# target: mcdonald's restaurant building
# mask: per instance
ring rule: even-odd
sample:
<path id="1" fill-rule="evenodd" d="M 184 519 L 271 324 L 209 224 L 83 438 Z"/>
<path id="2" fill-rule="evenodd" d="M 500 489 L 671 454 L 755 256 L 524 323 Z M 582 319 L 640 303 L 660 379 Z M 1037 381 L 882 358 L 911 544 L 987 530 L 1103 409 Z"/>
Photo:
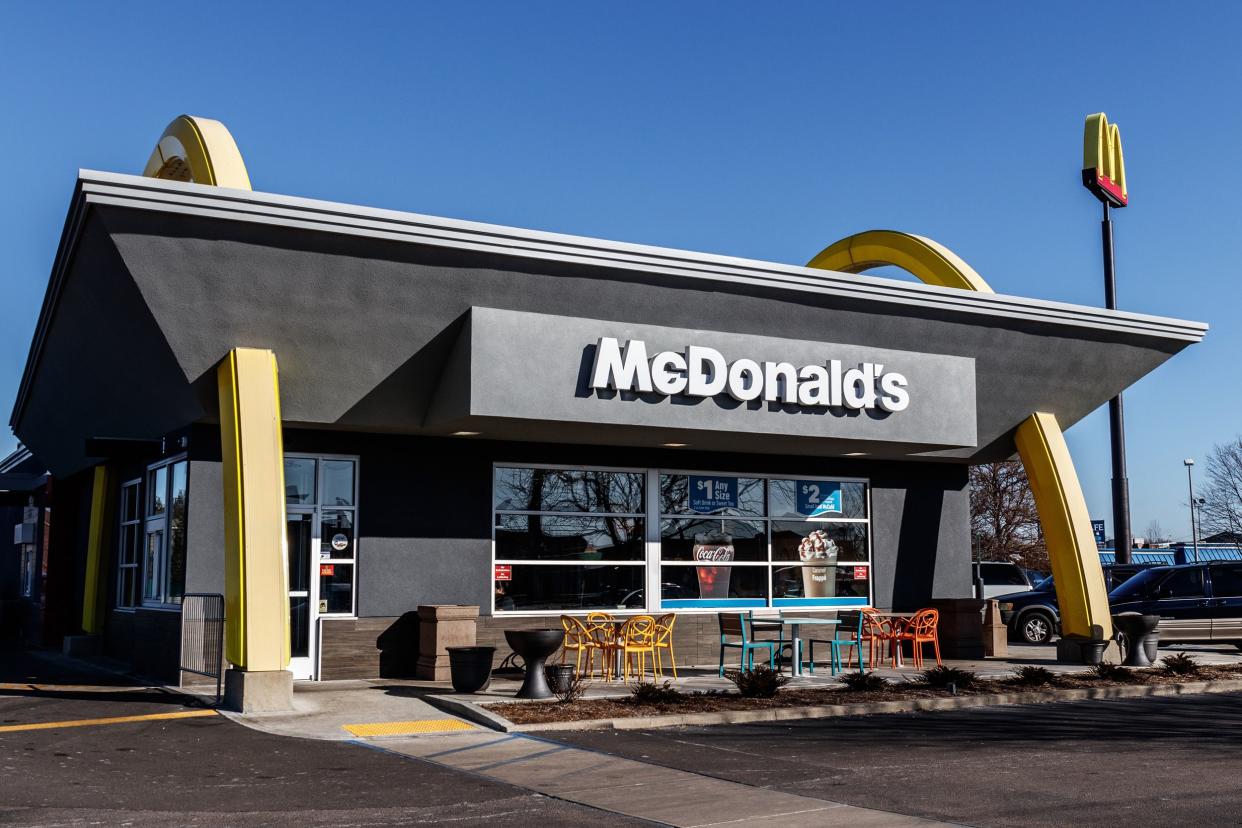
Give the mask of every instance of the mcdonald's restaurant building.
<path id="1" fill-rule="evenodd" d="M 1107 620 L 1082 497 L 1061 432 L 1206 333 L 1198 323 L 994 294 L 969 267 L 936 243 L 899 233 L 865 233 L 832 246 L 805 267 L 613 242 L 254 192 L 246 178 L 199 172 L 165 140 L 146 176 L 80 172 L 13 415 L 12 428 L 54 478 L 50 565 L 74 597 L 59 609 L 64 634 L 89 634 L 102 650 L 149 674 L 176 677 L 182 596 L 212 592 L 227 596 L 227 657 L 238 673 L 290 672 L 300 680 L 408 674 L 412 658 L 409 614 L 426 603 L 478 605 L 480 641 L 501 641 L 504 628 L 557 625 L 561 613 L 676 611 L 680 662 L 716 663 L 716 613 L 725 608 L 824 610 L 868 604 L 901 610 L 972 594 L 968 465 L 1020 456 L 1031 474 L 1058 578 L 1072 589 L 1066 632 L 1098 636 Z M 929 284 L 857 274 L 883 262 L 904 267 Z"/>

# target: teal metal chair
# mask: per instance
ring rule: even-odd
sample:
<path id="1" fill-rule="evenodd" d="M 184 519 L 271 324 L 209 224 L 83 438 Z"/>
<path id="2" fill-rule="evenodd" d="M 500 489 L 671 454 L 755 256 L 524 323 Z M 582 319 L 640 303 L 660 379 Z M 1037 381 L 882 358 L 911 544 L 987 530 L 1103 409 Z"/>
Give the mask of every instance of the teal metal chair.
<path id="1" fill-rule="evenodd" d="M 754 670 L 754 650 L 767 650 L 768 654 L 769 668 L 775 671 L 777 653 L 783 642 L 772 640 L 755 640 L 753 633 L 753 620 L 749 613 L 719 613 L 718 617 L 720 634 L 719 676 L 724 677 L 724 656 L 726 647 L 740 649 L 740 668 L 746 670 Z M 739 638 L 741 641 L 728 641 L 729 637 Z"/>
<path id="2" fill-rule="evenodd" d="M 833 629 L 833 639 L 808 639 L 809 672 L 813 674 L 815 660 L 814 651 L 816 642 L 830 647 L 830 674 L 835 675 L 843 669 L 841 653 L 853 648 L 858 657 L 860 673 L 866 671 L 866 656 L 862 647 L 864 616 L 863 612 L 840 612 L 837 617 L 840 623 Z M 841 638 L 842 633 L 851 633 L 854 638 Z"/>

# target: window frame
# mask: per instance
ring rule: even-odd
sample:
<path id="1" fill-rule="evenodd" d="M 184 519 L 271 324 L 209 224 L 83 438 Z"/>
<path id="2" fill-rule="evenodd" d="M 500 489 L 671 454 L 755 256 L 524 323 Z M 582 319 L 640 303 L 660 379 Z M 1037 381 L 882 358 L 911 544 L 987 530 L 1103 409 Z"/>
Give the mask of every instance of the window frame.
<path id="1" fill-rule="evenodd" d="M 118 499 L 118 517 L 116 587 L 114 608 L 121 611 L 132 612 L 142 605 L 142 559 L 145 546 L 145 518 L 146 502 L 144 498 L 145 472 L 143 476 L 122 482 Z M 131 600 L 124 595 L 124 570 L 132 570 L 133 574 L 134 593 Z M 126 564 L 126 528 L 132 528 L 134 541 L 133 560 Z M 125 513 L 127 490 L 132 490 L 132 497 L 135 503 L 134 519 L 127 521 Z"/>
<path id="2" fill-rule="evenodd" d="M 171 567 L 170 562 L 172 530 L 171 526 L 173 507 L 171 494 L 174 480 L 173 467 L 180 462 L 185 462 L 185 482 L 186 502 L 185 506 L 186 534 L 185 556 L 188 562 L 188 525 L 190 476 L 190 465 L 188 454 L 183 452 L 148 465 L 141 480 L 140 493 L 143 497 L 140 518 L 142 544 L 137 608 L 165 611 L 180 611 L 184 594 L 171 601 L 170 592 Z M 161 538 L 156 556 L 159 563 L 159 597 L 150 598 L 146 596 L 147 568 L 147 551 L 151 536 L 158 532 Z M 160 470 L 165 470 L 164 510 L 157 513 L 152 511 L 156 495 L 152 482 Z"/>
<path id="3" fill-rule="evenodd" d="M 290 504 L 286 498 L 283 504 L 286 514 L 311 514 L 313 522 L 312 544 L 319 543 L 319 548 L 313 548 L 311 558 L 316 571 L 306 575 L 314 581 L 314 590 L 308 594 L 313 595 L 315 600 L 312 610 L 312 623 L 316 623 L 318 618 L 339 619 L 358 618 L 358 585 L 361 566 L 360 521 L 360 501 L 361 458 L 357 455 L 316 453 L 310 452 L 284 452 L 282 459 L 282 471 L 284 461 L 290 459 L 313 460 L 316 464 L 314 482 L 315 488 L 311 502 Z M 319 590 L 317 567 L 321 564 L 353 566 L 353 576 L 351 584 L 351 611 L 347 613 L 318 611 L 318 602 L 322 600 Z M 352 557 L 346 558 L 335 556 L 328 558 L 320 557 L 323 541 L 322 532 L 324 512 L 343 511 L 352 513 Z M 324 461 L 350 461 L 353 465 L 353 506 L 326 505 L 322 504 L 323 490 Z"/>
<path id="4" fill-rule="evenodd" d="M 659 483 L 661 475 L 690 475 L 760 479 L 764 481 L 764 516 L 726 515 L 714 519 L 764 522 L 768 558 L 764 561 L 736 562 L 729 566 L 766 567 L 768 581 L 767 596 L 761 605 L 749 605 L 743 608 L 768 611 L 791 610 L 833 610 L 872 605 L 874 594 L 873 524 L 872 487 L 870 478 L 825 474 L 765 473 L 658 467 L 636 467 L 581 464 L 496 461 L 491 464 L 491 547 L 489 579 L 490 607 L 492 616 L 531 617 L 604 611 L 616 616 L 631 616 L 663 611 L 697 614 L 715 614 L 725 607 L 712 605 L 692 606 L 666 606 L 662 593 L 661 567 L 667 564 L 675 566 L 699 566 L 693 561 L 666 562 L 661 559 L 661 527 L 664 520 L 713 519 L 712 515 L 684 514 L 665 514 L 661 509 Z M 645 522 L 645 557 L 640 561 L 608 561 L 609 565 L 646 567 L 644 582 L 644 606 L 635 608 L 497 610 L 495 595 L 495 565 L 577 565 L 570 561 L 498 558 L 496 538 L 498 515 L 613 517 L 639 518 Z M 772 594 L 774 569 L 802 565 L 794 562 L 772 560 L 772 522 L 797 522 L 794 517 L 772 518 L 770 480 L 795 480 L 814 479 L 864 484 L 866 518 L 818 518 L 806 521 L 813 524 L 834 523 L 863 524 L 866 528 L 866 560 L 845 564 L 868 567 L 866 598 L 852 597 L 848 604 L 834 597 L 812 603 L 802 603 L 802 599 L 778 599 L 789 603 L 777 603 Z M 513 468 L 593 472 L 635 473 L 645 475 L 644 508 L 642 512 L 585 512 L 502 510 L 497 508 L 496 487 L 496 470 Z"/>

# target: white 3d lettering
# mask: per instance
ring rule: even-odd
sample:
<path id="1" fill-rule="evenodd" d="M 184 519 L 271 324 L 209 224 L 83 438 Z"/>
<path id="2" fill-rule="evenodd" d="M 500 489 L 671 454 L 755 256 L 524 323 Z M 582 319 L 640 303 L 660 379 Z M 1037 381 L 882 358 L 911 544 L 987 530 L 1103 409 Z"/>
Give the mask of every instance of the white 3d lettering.
<path id="1" fill-rule="evenodd" d="M 847 367 L 838 359 L 799 367 L 787 362 L 761 362 L 743 357 L 730 363 L 714 348 L 690 345 L 683 352 L 662 351 L 649 358 L 645 342 L 638 340 L 620 341 L 610 336 L 598 340 L 590 382 L 592 390 L 630 391 L 705 398 L 724 393 L 739 401 L 761 400 L 810 407 L 839 407 L 900 412 L 910 404 L 909 382 L 903 374 L 884 370 L 884 364 L 867 362 Z"/>

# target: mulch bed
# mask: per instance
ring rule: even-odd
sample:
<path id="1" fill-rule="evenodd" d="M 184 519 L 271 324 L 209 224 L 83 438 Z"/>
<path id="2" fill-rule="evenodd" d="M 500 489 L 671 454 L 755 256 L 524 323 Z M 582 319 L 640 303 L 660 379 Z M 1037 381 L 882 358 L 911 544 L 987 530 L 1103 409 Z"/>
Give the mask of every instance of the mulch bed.
<path id="1" fill-rule="evenodd" d="M 744 710 L 874 703 L 878 702 L 946 698 L 950 692 L 908 680 L 904 682 L 899 680 L 882 690 L 861 692 L 836 688 L 814 689 L 783 689 L 773 698 L 747 698 L 725 691 L 687 692 L 674 702 L 641 703 L 635 697 L 587 699 L 566 703 L 556 701 L 488 704 L 487 708 L 516 724 L 528 724 Z M 1203 666 L 1193 675 L 1167 673 L 1159 668 L 1130 670 L 1123 680 L 1105 680 L 1092 673 L 1057 674 L 1051 683 L 1040 685 L 1024 684 L 1014 679 L 978 680 L 967 689 L 959 687 L 957 696 L 970 696 L 1061 689 L 1167 684 L 1242 678 L 1242 664 Z"/>

